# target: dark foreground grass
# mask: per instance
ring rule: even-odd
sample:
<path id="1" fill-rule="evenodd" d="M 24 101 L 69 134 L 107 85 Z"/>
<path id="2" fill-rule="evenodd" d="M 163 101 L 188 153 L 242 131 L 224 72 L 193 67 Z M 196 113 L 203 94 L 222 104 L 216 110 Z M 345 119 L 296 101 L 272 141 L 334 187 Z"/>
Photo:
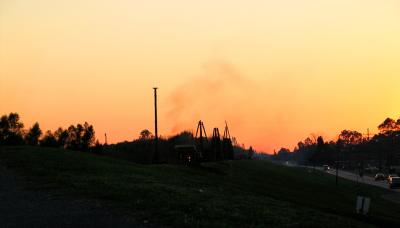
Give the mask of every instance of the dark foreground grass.
<path id="1" fill-rule="evenodd" d="M 275 226 L 356 227 L 377 226 L 394 227 L 400 225 L 400 205 L 383 200 L 380 196 L 390 193 L 383 189 L 367 186 L 361 186 L 349 181 L 340 179 L 340 185 L 336 188 L 334 177 L 320 172 L 311 173 L 307 170 L 299 168 L 290 168 L 272 164 L 266 161 L 232 161 L 204 164 L 200 167 L 192 168 L 169 165 L 140 165 L 85 153 L 62 150 L 31 147 L 1 147 L 0 152 L 0 161 L 30 182 L 29 187 L 68 197 L 74 197 L 99 201 L 103 204 L 132 214 L 138 220 L 146 220 L 154 224 L 187 227 L 258 227 Z M 367 218 L 355 215 L 355 199 L 358 193 L 372 198 L 371 213 Z"/>

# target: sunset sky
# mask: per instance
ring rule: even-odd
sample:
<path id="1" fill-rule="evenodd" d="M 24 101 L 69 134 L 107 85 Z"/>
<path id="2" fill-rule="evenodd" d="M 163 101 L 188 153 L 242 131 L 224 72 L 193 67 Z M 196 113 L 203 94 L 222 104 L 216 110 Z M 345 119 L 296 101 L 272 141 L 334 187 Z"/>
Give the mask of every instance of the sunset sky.
<path id="1" fill-rule="evenodd" d="M 376 126 L 387 117 L 398 118 L 400 113 L 400 0 L 250 0 L 246 1 L 224 0 L 142 0 L 0 0 L 0 115 L 17 111 L 28 128 L 37 120 L 45 131 L 87 121 L 95 126 L 97 136 L 103 143 L 105 131 L 108 135 L 109 142 L 130 141 L 138 137 L 140 130 L 147 128 L 153 132 L 153 86 L 159 87 L 159 131 L 164 137 L 183 130 L 195 130 L 198 119 L 203 120 L 209 135 L 216 126 L 222 131 L 226 119 L 232 135 L 241 143 L 269 153 L 281 147 L 293 148 L 297 142 L 314 133 L 331 140 L 343 129 L 357 130 L 365 134 L 367 128 L 376 133 Z"/>

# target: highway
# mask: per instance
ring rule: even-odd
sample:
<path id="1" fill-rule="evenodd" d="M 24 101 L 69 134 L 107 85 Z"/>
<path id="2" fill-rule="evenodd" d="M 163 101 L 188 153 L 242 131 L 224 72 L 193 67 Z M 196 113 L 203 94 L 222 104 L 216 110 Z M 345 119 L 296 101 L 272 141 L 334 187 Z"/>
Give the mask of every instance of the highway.
<path id="1" fill-rule="evenodd" d="M 358 182 L 375 186 L 396 192 L 400 193 L 400 189 L 390 189 L 387 181 L 375 181 L 375 179 L 373 177 L 367 176 L 364 175 L 362 178 L 358 175 L 354 173 L 341 170 L 339 170 L 338 175 L 339 177 L 357 182 Z M 324 171 L 322 167 L 317 167 L 318 170 L 328 173 L 332 175 L 336 175 L 336 171 L 335 169 L 331 169 L 328 171 Z"/>
<path id="2" fill-rule="evenodd" d="M 366 184 L 375 186 L 389 190 L 393 192 L 395 192 L 400 193 L 400 189 L 390 189 L 389 186 L 388 182 L 386 180 L 382 181 L 375 181 L 374 177 L 366 176 L 364 175 L 362 179 L 358 174 L 357 174 L 339 169 L 338 176 L 345 179 Z M 291 167 L 300 167 L 309 169 L 313 169 L 313 167 L 311 166 L 304 166 L 295 164 L 293 163 L 287 162 L 285 163 L 276 163 Z M 315 169 L 319 171 L 327 173 L 332 175 L 336 175 L 336 170 L 334 169 L 330 169 L 329 171 L 325 171 L 323 167 L 320 167 L 316 166 Z"/>
<path id="3" fill-rule="evenodd" d="M 357 174 L 351 172 L 340 170 L 339 169 L 338 176 L 340 177 L 351 181 L 358 182 L 378 187 L 383 188 L 392 192 L 393 193 L 382 195 L 382 198 L 393 202 L 396 203 L 400 204 L 400 194 L 400 189 L 390 189 L 387 181 L 375 181 L 374 177 L 366 176 L 362 178 Z M 274 162 L 277 164 L 279 164 L 291 167 L 299 167 L 311 170 L 314 167 L 308 166 L 298 165 L 290 162 L 280 163 Z M 334 169 L 330 169 L 329 171 L 325 171 L 323 167 L 316 167 L 314 168 L 318 171 L 327 173 L 331 175 L 336 175 L 336 170 Z"/>

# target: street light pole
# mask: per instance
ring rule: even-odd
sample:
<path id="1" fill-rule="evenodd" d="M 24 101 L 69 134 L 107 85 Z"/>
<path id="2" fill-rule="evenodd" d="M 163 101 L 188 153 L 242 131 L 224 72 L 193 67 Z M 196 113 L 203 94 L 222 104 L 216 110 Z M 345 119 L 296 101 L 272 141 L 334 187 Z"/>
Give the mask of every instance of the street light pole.
<path id="1" fill-rule="evenodd" d="M 340 139 L 338 140 L 340 140 L 339 147 L 337 150 L 336 157 L 336 181 L 335 179 L 336 186 L 338 186 L 338 182 L 339 166 L 339 152 L 343 151 L 342 150 L 342 143 Z"/>
<path id="2" fill-rule="evenodd" d="M 336 186 L 338 186 L 338 173 L 339 165 L 338 156 L 337 154 L 336 168 Z"/>

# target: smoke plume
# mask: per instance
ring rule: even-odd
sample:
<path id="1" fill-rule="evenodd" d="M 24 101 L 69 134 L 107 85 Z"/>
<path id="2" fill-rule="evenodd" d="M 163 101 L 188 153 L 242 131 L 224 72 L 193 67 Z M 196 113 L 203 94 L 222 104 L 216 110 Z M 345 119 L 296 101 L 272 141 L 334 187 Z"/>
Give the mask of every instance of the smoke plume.
<path id="1" fill-rule="evenodd" d="M 203 74 L 197 76 L 182 84 L 169 95 L 168 100 L 168 106 L 167 119 L 174 123 L 172 126 L 171 133 L 176 133 L 180 131 L 195 128 L 197 121 L 201 119 L 214 123 L 220 122 L 222 124 L 226 120 L 234 124 L 240 124 L 242 117 L 240 113 L 234 111 L 236 108 L 236 102 L 240 102 L 244 92 L 249 88 L 250 82 L 244 78 L 238 70 L 231 64 L 221 61 L 212 61 L 203 65 Z M 214 126 L 207 126 L 210 128 Z"/>

